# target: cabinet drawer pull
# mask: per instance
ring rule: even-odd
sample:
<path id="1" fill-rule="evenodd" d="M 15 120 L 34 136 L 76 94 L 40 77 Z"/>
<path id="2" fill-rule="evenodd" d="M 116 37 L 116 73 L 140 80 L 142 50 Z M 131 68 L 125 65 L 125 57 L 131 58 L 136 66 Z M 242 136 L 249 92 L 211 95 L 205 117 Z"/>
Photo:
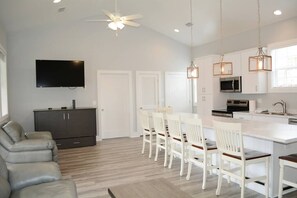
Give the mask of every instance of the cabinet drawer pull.
<path id="1" fill-rule="evenodd" d="M 65 121 L 65 113 L 63 113 L 63 118 Z"/>
<path id="2" fill-rule="evenodd" d="M 57 146 L 61 146 L 63 144 L 57 143 L 56 144 Z"/>
<path id="3" fill-rule="evenodd" d="M 72 143 L 74 144 L 80 144 L 82 142 L 77 141 L 75 142 Z"/>
<path id="4" fill-rule="evenodd" d="M 70 118 L 69 113 L 67 113 L 68 119 L 69 121 Z"/>

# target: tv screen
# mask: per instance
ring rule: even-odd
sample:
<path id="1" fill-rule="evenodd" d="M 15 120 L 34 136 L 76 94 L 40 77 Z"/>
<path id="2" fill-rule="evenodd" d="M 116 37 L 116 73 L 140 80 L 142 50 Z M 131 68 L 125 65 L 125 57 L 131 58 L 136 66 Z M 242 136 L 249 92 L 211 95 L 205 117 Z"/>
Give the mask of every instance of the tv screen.
<path id="1" fill-rule="evenodd" d="M 62 60 L 36 60 L 36 86 L 39 87 L 84 87 L 85 83 L 84 76 L 84 61 Z"/>

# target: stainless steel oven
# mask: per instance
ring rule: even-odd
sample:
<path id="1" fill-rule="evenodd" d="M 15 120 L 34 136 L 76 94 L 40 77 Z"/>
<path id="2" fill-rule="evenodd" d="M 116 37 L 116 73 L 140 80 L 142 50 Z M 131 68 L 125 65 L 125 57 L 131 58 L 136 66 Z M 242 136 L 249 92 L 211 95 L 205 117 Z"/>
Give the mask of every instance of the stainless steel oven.
<path id="1" fill-rule="evenodd" d="M 242 90 L 242 81 L 241 76 L 238 76 L 236 77 L 220 78 L 220 91 L 223 92 L 229 92 L 227 93 L 234 92 L 241 92 Z"/>
<path id="2" fill-rule="evenodd" d="M 212 114 L 213 116 L 228 117 L 233 117 L 233 112 L 240 111 L 249 111 L 249 100 L 232 100 L 228 99 L 226 105 L 227 105 L 227 109 L 213 110 L 212 109 Z"/>

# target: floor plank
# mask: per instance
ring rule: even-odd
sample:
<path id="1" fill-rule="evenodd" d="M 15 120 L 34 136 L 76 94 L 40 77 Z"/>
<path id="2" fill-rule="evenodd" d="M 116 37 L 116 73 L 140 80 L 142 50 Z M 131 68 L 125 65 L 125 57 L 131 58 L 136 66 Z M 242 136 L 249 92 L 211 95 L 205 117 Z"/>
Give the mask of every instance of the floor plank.
<path id="1" fill-rule="evenodd" d="M 212 175 L 208 176 L 207 185 L 205 190 L 201 190 L 202 180 L 202 169 L 193 166 L 191 178 L 188 182 L 185 178 L 185 176 L 179 177 L 180 159 L 175 159 L 171 170 L 163 166 L 164 155 L 162 151 L 157 162 L 148 158 L 148 149 L 143 156 L 141 150 L 142 142 L 141 138 L 119 138 L 117 139 L 111 139 L 98 142 L 96 146 L 59 150 L 59 161 L 62 174 L 64 178 L 70 178 L 74 180 L 77 186 L 79 198 L 109 198 L 107 190 L 110 187 L 128 183 L 134 183 L 159 178 L 164 178 L 194 198 L 209 198 L 216 197 L 215 192 L 217 181 L 217 175 Z M 229 184 L 223 180 L 223 183 L 220 198 L 236 198 L 240 197 L 240 189 L 238 185 L 233 183 Z M 245 198 L 260 198 L 265 197 L 256 192 L 246 189 Z M 284 198 L 297 198 L 297 192 L 284 196 Z M 187 172 L 187 164 L 184 171 Z"/>

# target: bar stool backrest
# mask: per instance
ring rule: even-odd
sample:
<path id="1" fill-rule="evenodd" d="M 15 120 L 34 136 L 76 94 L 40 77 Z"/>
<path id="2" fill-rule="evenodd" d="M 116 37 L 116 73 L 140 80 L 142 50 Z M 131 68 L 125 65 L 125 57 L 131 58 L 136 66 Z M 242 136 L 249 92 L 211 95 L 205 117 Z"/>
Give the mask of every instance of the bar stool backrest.
<path id="1" fill-rule="evenodd" d="M 231 155 L 238 156 L 243 160 L 244 160 L 243 141 L 241 129 L 241 124 L 239 123 L 230 123 L 217 121 L 213 121 L 213 125 L 215 130 L 216 136 L 216 143 L 219 151 L 222 155 L 222 153 Z"/>
<path id="2" fill-rule="evenodd" d="M 188 143 L 194 145 L 201 147 L 206 150 L 207 150 L 206 145 L 205 137 L 203 132 L 203 128 L 201 119 L 197 118 L 185 118 L 184 117 L 183 122 L 185 125 L 185 130 L 187 138 Z"/>
<path id="3" fill-rule="evenodd" d="M 167 136 L 167 133 L 165 127 L 164 118 L 164 114 L 162 113 L 154 113 L 156 112 L 152 113 L 153 119 L 154 128 L 156 132 L 156 133 L 160 134 L 164 134 L 162 135 Z"/>
<path id="4" fill-rule="evenodd" d="M 168 126 L 168 130 L 171 137 L 177 139 L 181 140 L 182 142 L 186 142 L 185 141 L 184 137 L 182 133 L 181 126 L 180 116 L 177 114 L 166 114 Z"/>

